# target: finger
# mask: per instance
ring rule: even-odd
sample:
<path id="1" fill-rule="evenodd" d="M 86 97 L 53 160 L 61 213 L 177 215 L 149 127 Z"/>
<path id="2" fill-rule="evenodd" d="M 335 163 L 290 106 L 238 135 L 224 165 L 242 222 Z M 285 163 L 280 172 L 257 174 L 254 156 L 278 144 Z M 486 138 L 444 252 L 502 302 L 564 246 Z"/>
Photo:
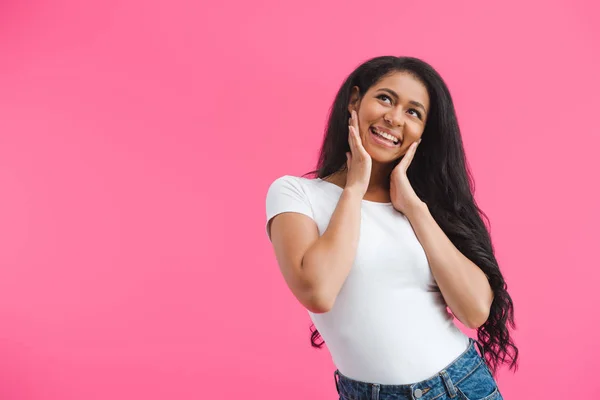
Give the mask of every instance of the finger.
<path id="1" fill-rule="evenodd" d="M 356 129 L 358 133 L 359 131 L 358 116 L 356 111 L 354 109 L 352 112 L 352 117 L 354 124 L 354 125 Z"/>
<path id="2" fill-rule="evenodd" d="M 354 128 L 353 129 L 354 131 L 356 136 L 355 137 L 355 144 L 357 151 L 359 151 L 361 155 L 365 156 L 364 157 L 368 156 L 368 153 L 364 147 L 362 141 L 362 139 L 358 133 L 358 129 Z"/>
<path id="3" fill-rule="evenodd" d="M 414 146 L 413 142 L 406 151 L 402 157 L 398 165 L 398 167 L 404 170 L 405 171 L 409 163 L 409 160 Z"/>
<path id="4" fill-rule="evenodd" d="M 356 140 L 358 142 L 362 143 L 361 139 L 360 138 L 356 112 L 353 110 L 351 113 L 350 124 L 349 124 L 351 128 L 351 133 L 353 133 Z"/>
<path id="5" fill-rule="evenodd" d="M 362 140 L 359 133 L 358 129 L 354 126 L 352 128 L 353 130 L 355 142 L 357 146 L 357 147 L 362 146 Z"/>
<path id="6" fill-rule="evenodd" d="M 363 147 L 361 139 L 357 132 L 357 131 L 354 126 L 351 128 L 353 135 L 353 155 L 356 157 L 364 156 L 364 152 L 366 152 Z"/>
<path id="7" fill-rule="evenodd" d="M 354 109 L 352 112 L 353 125 L 355 129 L 356 134 L 359 139 L 361 144 L 362 144 L 362 140 L 360 140 L 360 132 L 358 118 L 357 112 Z"/>
<path id="8" fill-rule="evenodd" d="M 402 161 L 405 162 L 405 167 L 407 170 L 413 160 L 417 149 L 419 142 L 414 142 L 411 146 L 407 152 L 406 156 L 404 157 Z"/>
<path id="9" fill-rule="evenodd" d="M 352 154 L 356 154 L 357 149 L 356 146 L 356 137 L 355 135 L 353 126 L 349 126 L 349 143 Z"/>
<path id="10" fill-rule="evenodd" d="M 418 141 L 417 143 L 416 141 L 412 154 L 413 159 L 415 154 L 421 142 L 421 140 Z"/>
<path id="11" fill-rule="evenodd" d="M 360 144 L 362 144 L 362 142 L 359 134 L 358 131 L 355 126 L 352 126 L 353 136 L 354 134 L 354 139 L 357 145 Z"/>

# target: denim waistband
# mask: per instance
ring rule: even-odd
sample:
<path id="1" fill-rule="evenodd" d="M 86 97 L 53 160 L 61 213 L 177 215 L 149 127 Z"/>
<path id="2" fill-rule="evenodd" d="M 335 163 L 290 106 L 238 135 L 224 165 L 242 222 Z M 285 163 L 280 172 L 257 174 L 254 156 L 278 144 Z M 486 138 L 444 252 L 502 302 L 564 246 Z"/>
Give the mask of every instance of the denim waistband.
<path id="1" fill-rule="evenodd" d="M 457 396 L 457 392 L 455 386 L 464 380 L 484 362 L 483 355 L 483 348 L 479 342 L 469 337 L 469 344 L 466 350 L 459 356 L 435 375 L 422 381 L 411 384 L 399 385 L 391 385 L 363 382 L 355 380 L 345 376 L 337 370 L 333 373 L 338 393 L 342 390 L 349 390 L 358 393 L 368 394 L 368 398 L 372 400 L 379 400 L 380 396 L 402 396 L 393 398 L 400 400 L 402 399 L 417 400 L 433 400 L 438 398 L 445 394 L 453 398 Z M 481 357 L 475 349 L 475 344 L 480 349 Z"/>

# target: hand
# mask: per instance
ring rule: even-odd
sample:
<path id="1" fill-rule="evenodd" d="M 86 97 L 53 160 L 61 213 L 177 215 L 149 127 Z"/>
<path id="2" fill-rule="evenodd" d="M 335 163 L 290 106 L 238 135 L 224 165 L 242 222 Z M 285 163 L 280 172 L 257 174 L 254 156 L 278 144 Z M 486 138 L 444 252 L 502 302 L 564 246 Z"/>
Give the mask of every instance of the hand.
<path id="1" fill-rule="evenodd" d="M 392 203 L 395 209 L 406 215 L 407 215 L 415 209 L 425 204 L 416 194 L 409 181 L 406 172 L 413 159 L 420 141 L 412 143 L 400 162 L 393 170 L 390 179 L 390 194 Z"/>
<path id="2" fill-rule="evenodd" d="M 349 122 L 349 143 L 351 152 L 346 153 L 348 170 L 346 178 L 346 183 L 345 188 L 355 190 L 363 196 L 367 191 L 371 175 L 372 161 L 370 156 L 363 146 L 359 131 L 358 117 L 356 111 L 353 110 Z"/>

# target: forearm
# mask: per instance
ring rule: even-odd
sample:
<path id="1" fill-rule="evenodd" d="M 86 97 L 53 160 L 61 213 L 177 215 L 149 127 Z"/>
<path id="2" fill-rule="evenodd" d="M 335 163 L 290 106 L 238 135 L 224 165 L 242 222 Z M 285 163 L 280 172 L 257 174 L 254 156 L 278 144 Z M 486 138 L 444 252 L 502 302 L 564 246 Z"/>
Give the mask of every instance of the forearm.
<path id="1" fill-rule="evenodd" d="M 448 306 L 456 317 L 464 324 L 470 328 L 477 328 L 487 320 L 493 297 L 493 293 L 487 278 L 481 269 L 461 253 L 454 245 L 439 226 L 431 214 L 425 203 L 412 209 L 407 217 L 424 249 L 433 275 Z"/>
<path id="2" fill-rule="evenodd" d="M 321 237 L 306 252 L 302 261 L 302 271 L 305 281 L 310 282 L 311 291 L 316 303 L 320 304 L 324 312 L 331 308 L 341 288 L 349 273 L 356 255 L 360 230 L 362 196 L 358 193 L 345 189 L 342 194 L 330 220 L 328 227 Z"/>

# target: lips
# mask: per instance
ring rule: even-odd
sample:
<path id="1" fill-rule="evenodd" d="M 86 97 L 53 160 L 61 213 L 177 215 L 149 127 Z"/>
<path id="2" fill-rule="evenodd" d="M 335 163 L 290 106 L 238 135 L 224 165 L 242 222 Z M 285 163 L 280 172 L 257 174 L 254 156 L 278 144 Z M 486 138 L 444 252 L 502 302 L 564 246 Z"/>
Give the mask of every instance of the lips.
<path id="1" fill-rule="evenodd" d="M 384 127 L 380 126 L 375 126 L 371 127 L 373 128 L 380 132 L 384 132 L 396 138 L 397 138 L 400 143 L 404 140 L 403 139 L 402 135 Z"/>
<path id="2" fill-rule="evenodd" d="M 397 145 L 390 140 L 385 138 L 384 138 L 378 134 L 374 131 L 373 127 L 369 129 L 370 136 L 372 141 L 376 144 L 380 146 L 388 148 L 392 148 L 392 149 L 400 147 L 400 146 L 402 142 L 400 140 Z"/>

